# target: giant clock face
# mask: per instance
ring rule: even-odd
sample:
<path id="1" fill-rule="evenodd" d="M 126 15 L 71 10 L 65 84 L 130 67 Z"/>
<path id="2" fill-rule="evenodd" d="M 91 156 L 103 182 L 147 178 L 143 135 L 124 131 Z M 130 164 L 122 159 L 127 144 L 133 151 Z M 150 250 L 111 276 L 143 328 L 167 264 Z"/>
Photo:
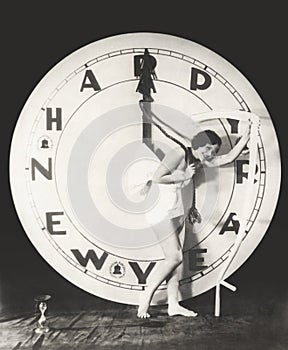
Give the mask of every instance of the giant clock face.
<path id="1" fill-rule="evenodd" d="M 149 102 L 150 109 L 165 131 L 188 146 L 187 138 L 204 129 L 215 130 L 222 139 L 220 154 L 229 152 L 247 126 L 247 120 L 238 119 L 238 111 L 252 112 L 259 116 L 261 125 L 257 140 L 257 158 L 253 188 L 248 195 L 245 187 L 249 165 L 249 147 L 232 163 L 220 168 L 201 168 L 195 176 L 196 203 L 203 221 L 194 225 L 179 223 L 179 234 L 184 240 L 183 273 L 180 282 L 180 298 L 185 299 L 213 288 L 238 234 L 241 218 L 247 219 L 246 235 L 227 273 L 226 278 L 239 268 L 252 253 L 266 232 L 275 210 L 280 184 L 280 160 L 277 140 L 271 119 L 261 99 L 246 78 L 227 61 L 211 51 L 193 42 L 168 35 L 148 33 L 132 33 L 112 37 L 88 45 L 70 55 L 53 68 L 41 81 L 30 96 L 19 118 L 13 137 L 10 162 L 11 185 L 15 206 L 26 233 L 43 258 L 64 277 L 81 288 L 97 296 L 124 303 L 136 304 L 150 277 L 164 258 L 159 241 L 172 232 L 165 229 L 166 214 L 160 210 L 171 198 L 157 186 L 146 196 L 141 189 L 146 180 L 150 178 L 164 155 L 177 145 L 144 117 L 139 105 L 139 71 L 143 70 L 144 54 L 148 53 L 155 72 L 151 94 L 154 100 Z M 152 300 L 154 304 L 166 302 L 166 284 L 162 283 Z M 188 203 L 194 193 L 189 184 L 182 189 L 183 201 Z M 157 225 L 163 225 L 162 237 L 155 233 Z M 208 117 L 212 114 L 220 114 L 218 119 Z"/>

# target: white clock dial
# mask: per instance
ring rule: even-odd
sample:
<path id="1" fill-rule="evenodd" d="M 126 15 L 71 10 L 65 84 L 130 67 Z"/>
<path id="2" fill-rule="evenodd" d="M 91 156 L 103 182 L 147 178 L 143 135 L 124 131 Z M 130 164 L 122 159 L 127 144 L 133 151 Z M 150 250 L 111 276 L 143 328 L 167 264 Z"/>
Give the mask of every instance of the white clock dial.
<path id="1" fill-rule="evenodd" d="M 74 52 L 58 64 L 42 79 L 29 98 L 19 118 L 13 137 L 10 162 L 11 186 L 17 212 L 27 234 L 35 247 L 54 269 L 77 286 L 97 296 L 124 303 L 138 304 L 139 293 L 143 291 L 151 273 L 164 258 L 152 226 L 161 221 L 161 203 L 171 200 L 157 189 L 148 196 L 141 194 L 141 186 L 153 173 L 159 164 L 159 158 L 176 145 L 153 125 L 143 141 L 143 127 L 142 112 L 139 106 L 140 94 L 136 90 L 140 79 L 135 72 L 146 49 L 155 61 L 157 76 L 154 81 L 155 89 L 151 109 L 165 124 L 164 129 L 176 138 L 181 134 L 193 136 L 197 130 L 212 129 L 223 139 L 220 154 L 226 154 L 233 147 L 247 125 L 247 121 L 238 119 L 238 111 L 255 113 L 260 119 L 261 127 L 257 139 L 257 157 L 253 190 L 249 195 L 252 210 L 245 214 L 249 220 L 246 235 L 240 249 L 228 271 L 227 276 L 239 268 L 252 253 L 266 232 L 276 207 L 280 184 L 280 159 L 277 139 L 271 119 L 260 97 L 245 77 L 222 57 L 196 43 L 168 35 L 152 33 L 135 33 L 120 35 L 95 42 Z M 249 150 L 240 155 L 234 163 L 221 168 L 200 170 L 195 179 L 197 206 L 202 216 L 202 223 L 192 225 L 186 224 L 180 234 L 185 234 L 183 273 L 180 283 L 181 300 L 197 295 L 214 287 L 224 262 L 228 257 L 237 235 L 246 197 L 245 186 L 249 165 Z M 166 286 L 164 282 L 158 289 L 153 299 L 154 304 L 166 302 Z M 185 202 L 191 200 L 191 190 L 188 185 L 183 194 Z M 219 119 L 209 119 L 209 113 L 219 113 Z"/>

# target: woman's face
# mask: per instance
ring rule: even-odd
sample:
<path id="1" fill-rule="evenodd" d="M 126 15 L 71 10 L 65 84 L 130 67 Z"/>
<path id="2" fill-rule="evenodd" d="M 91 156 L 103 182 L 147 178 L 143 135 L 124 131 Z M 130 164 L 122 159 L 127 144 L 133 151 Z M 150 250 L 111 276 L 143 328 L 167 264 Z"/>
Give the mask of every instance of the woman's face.
<path id="1" fill-rule="evenodd" d="M 209 162 L 213 161 L 216 156 L 216 155 L 220 148 L 218 144 L 213 144 L 215 145 L 209 144 L 207 144 L 201 147 L 200 147 L 196 150 L 198 157 L 202 163 L 203 161 Z"/>

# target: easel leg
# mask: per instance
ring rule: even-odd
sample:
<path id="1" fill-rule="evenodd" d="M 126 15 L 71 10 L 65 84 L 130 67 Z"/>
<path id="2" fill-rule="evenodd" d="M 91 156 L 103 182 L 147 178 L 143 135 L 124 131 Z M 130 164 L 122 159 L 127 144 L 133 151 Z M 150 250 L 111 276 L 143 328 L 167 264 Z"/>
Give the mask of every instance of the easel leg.
<path id="1" fill-rule="evenodd" d="M 220 297 L 220 289 L 221 285 L 234 292 L 238 289 L 237 288 L 229 283 L 223 280 L 217 284 L 216 283 L 215 296 L 215 308 L 214 313 L 215 317 L 219 317 L 220 315 L 220 306 L 221 302 Z"/>
<path id="2" fill-rule="evenodd" d="M 215 294 L 215 311 L 214 313 L 215 317 L 219 317 L 220 315 L 220 283 L 216 285 Z"/>

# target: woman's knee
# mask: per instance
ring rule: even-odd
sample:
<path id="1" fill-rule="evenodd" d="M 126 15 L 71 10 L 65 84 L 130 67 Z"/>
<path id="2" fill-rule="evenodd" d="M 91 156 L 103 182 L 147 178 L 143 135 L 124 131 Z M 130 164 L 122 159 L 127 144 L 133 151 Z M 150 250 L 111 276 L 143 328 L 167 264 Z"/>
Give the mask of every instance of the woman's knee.
<path id="1" fill-rule="evenodd" d="M 183 255 L 181 250 L 178 250 L 169 255 L 166 259 L 175 267 L 179 266 L 182 263 L 183 259 Z"/>

